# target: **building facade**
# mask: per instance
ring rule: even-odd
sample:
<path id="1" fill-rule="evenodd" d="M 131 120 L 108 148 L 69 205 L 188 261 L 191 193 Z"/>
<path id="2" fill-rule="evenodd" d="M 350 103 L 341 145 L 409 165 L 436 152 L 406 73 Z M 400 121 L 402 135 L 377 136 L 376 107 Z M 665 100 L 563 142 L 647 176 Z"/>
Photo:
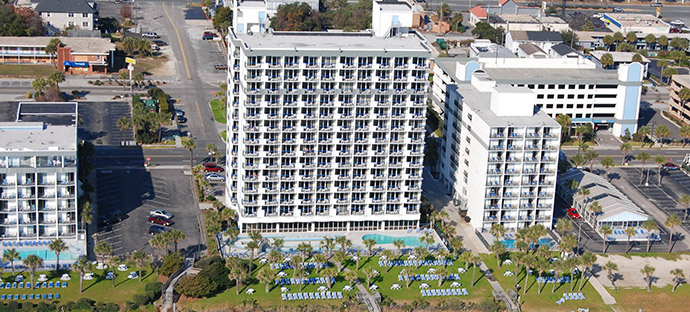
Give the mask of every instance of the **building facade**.
<path id="1" fill-rule="evenodd" d="M 26 241 L 49 240 L 60 238 L 66 241 L 70 247 L 84 241 L 84 235 L 79 233 L 77 203 L 78 194 L 77 173 L 77 103 L 50 103 L 52 107 L 58 106 L 48 114 L 40 116 L 41 103 L 19 103 L 18 121 L 0 123 L 0 241 Z M 29 111 L 25 116 L 24 111 Z"/>
<path id="2" fill-rule="evenodd" d="M 59 70 L 73 74 L 107 74 L 112 69 L 115 56 L 116 45 L 105 38 L 67 37 L 0 37 L 0 64 L 55 64 Z M 53 38 L 57 38 L 64 44 L 58 48 L 56 54 L 52 55 L 45 52 L 45 48 Z"/>
<path id="3" fill-rule="evenodd" d="M 690 89 L 690 75 L 673 75 L 672 79 L 670 91 L 669 106 L 669 113 L 676 117 L 682 121 L 687 124 L 690 119 L 690 99 L 685 99 L 681 97 L 680 93 L 683 88 Z"/>
<path id="4" fill-rule="evenodd" d="M 226 190 L 228 204 L 238 211 L 241 231 L 256 230 L 268 232 L 335 231 L 405 229 L 417 227 L 420 217 L 421 193 L 430 47 L 427 41 L 415 32 L 392 38 L 378 38 L 371 33 L 297 32 L 274 32 L 264 35 L 237 34 L 231 30 L 229 46 L 228 101 L 228 158 L 232 164 Z"/>
<path id="5" fill-rule="evenodd" d="M 470 223 L 477 229 L 484 231 L 496 223 L 503 224 L 505 228 L 512 231 L 535 224 L 551 227 L 560 140 L 560 125 L 541 110 L 535 108 L 537 94 L 529 88 L 498 84 L 481 71 L 477 71 L 479 62 L 469 62 L 456 72 L 444 72 L 442 65 L 434 69 L 433 101 L 444 110 L 444 133 L 440 150 L 440 180 L 455 199 L 460 200 L 470 219 Z"/>
<path id="6" fill-rule="evenodd" d="M 642 78 L 644 68 L 638 63 L 622 65 L 616 70 L 604 70 L 593 62 L 582 58 L 560 58 L 556 59 L 480 57 L 476 59 L 459 58 L 455 59 L 446 59 L 436 63 L 440 65 L 439 70 L 449 75 L 457 70 L 481 70 L 498 84 L 506 84 L 518 87 L 527 87 L 537 94 L 536 105 L 550 117 L 554 118 L 561 114 L 568 115 L 574 125 L 588 123 L 597 126 L 599 130 L 609 130 L 616 136 L 636 133 L 639 113 Z M 464 73 L 460 76 L 471 78 L 471 72 Z"/>
<path id="7" fill-rule="evenodd" d="M 42 0 L 34 9 L 45 22 L 48 32 L 52 34 L 66 29 L 70 27 L 73 28 L 91 30 L 95 29 L 95 24 L 97 13 L 95 7 L 95 3 L 90 3 L 85 0 Z"/>
<path id="8" fill-rule="evenodd" d="M 236 34 L 253 33 L 261 33 L 267 31 L 270 27 L 270 18 L 275 15 L 280 5 L 285 5 L 293 3 L 306 3 L 314 10 L 319 11 L 319 1 L 307 0 L 308 1 L 285 0 L 231 0 L 231 6 L 233 13 L 233 23 Z"/>

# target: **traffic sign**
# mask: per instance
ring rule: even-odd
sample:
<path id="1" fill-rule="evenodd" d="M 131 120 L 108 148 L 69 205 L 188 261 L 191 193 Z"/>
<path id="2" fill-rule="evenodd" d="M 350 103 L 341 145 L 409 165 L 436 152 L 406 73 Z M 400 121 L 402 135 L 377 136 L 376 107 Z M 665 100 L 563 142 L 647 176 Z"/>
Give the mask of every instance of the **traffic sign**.
<path id="1" fill-rule="evenodd" d="M 136 65 L 136 59 L 128 57 L 126 57 L 125 60 L 125 62 L 133 65 Z"/>

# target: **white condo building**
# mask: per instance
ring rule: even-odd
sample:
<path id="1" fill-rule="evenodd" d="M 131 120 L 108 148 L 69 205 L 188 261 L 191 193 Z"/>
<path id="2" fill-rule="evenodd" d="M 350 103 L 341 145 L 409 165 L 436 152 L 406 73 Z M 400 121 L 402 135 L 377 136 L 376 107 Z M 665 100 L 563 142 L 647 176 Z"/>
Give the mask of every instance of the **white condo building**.
<path id="1" fill-rule="evenodd" d="M 635 133 L 637 129 L 642 83 L 643 67 L 640 63 L 622 64 L 615 70 L 604 70 L 594 62 L 581 58 L 506 58 L 486 56 L 477 58 L 438 58 L 434 70 L 434 79 L 442 79 L 434 84 L 434 105 L 440 109 L 446 111 L 442 102 L 447 85 L 470 80 L 473 72 L 480 70 L 498 85 L 509 85 L 517 87 L 525 87 L 533 91 L 536 95 L 535 105 L 552 118 L 561 114 L 569 116 L 574 125 L 589 123 L 597 126 L 599 130 L 607 130 L 618 136 Z"/>
<path id="2" fill-rule="evenodd" d="M 32 103 L 19 103 L 16 122 L 0 122 L 0 239 L 3 243 L 3 248 L 18 247 L 21 255 L 26 252 L 20 247 L 33 247 L 47 245 L 47 241 L 59 238 L 64 240 L 70 249 L 61 255 L 61 260 L 75 260 L 79 254 L 85 254 L 85 236 L 78 228 L 77 200 L 78 196 L 77 161 L 77 103 Z"/>
<path id="3" fill-rule="evenodd" d="M 421 192 L 429 67 L 431 52 L 429 43 L 416 32 L 397 32 L 396 37 L 378 37 L 369 32 L 268 32 L 264 34 L 239 34 L 232 30 L 229 39 L 228 108 L 228 135 L 227 158 L 232 165 L 226 184 L 227 202 L 238 212 L 240 231 L 258 230 L 265 232 L 342 231 L 363 231 L 416 228 L 420 220 Z"/>
<path id="4" fill-rule="evenodd" d="M 525 87 L 517 87 L 498 83 L 482 71 L 464 71 L 475 64 L 458 65 L 457 73 L 468 75 L 459 77 L 454 72 L 448 75 L 439 69 L 434 77 L 433 98 L 444 110 L 444 134 L 440 150 L 440 179 L 455 199 L 459 199 L 466 210 L 474 228 L 487 231 L 495 223 L 502 223 L 509 231 L 536 224 L 551 227 L 560 140 L 561 126 L 536 106 L 537 93 Z"/>
<path id="5" fill-rule="evenodd" d="M 233 13 L 233 20 L 234 30 L 237 34 L 252 33 L 261 33 L 267 31 L 270 27 L 270 18 L 275 15 L 280 5 L 285 5 L 293 3 L 306 3 L 314 10 L 319 10 L 319 0 L 306 0 L 302 1 L 296 0 L 229 0 Z"/>

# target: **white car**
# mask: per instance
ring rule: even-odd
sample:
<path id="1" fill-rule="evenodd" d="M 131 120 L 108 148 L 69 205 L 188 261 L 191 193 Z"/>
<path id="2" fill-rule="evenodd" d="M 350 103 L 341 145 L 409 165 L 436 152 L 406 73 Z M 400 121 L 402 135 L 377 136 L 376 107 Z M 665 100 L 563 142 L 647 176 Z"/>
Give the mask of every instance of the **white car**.
<path id="1" fill-rule="evenodd" d="M 680 20 L 674 20 L 670 22 L 672 23 L 671 24 L 675 26 L 682 26 L 685 24 Z"/>
<path id="2" fill-rule="evenodd" d="M 158 209 L 153 209 L 155 210 L 151 210 L 149 214 L 151 216 L 155 216 L 162 217 L 168 219 L 172 219 L 173 217 L 174 216 L 170 213 L 164 210 Z"/>
<path id="3" fill-rule="evenodd" d="M 591 16 L 594 18 L 600 19 L 603 18 L 603 13 L 595 13 Z"/>
<path id="4" fill-rule="evenodd" d="M 224 181 L 226 180 L 225 176 L 220 174 L 214 173 L 209 173 L 205 175 L 205 179 L 208 181 Z"/>
<path id="5" fill-rule="evenodd" d="M 161 37 L 157 34 L 158 33 L 153 32 L 147 32 L 142 34 L 142 37 L 146 38 L 157 39 Z"/>

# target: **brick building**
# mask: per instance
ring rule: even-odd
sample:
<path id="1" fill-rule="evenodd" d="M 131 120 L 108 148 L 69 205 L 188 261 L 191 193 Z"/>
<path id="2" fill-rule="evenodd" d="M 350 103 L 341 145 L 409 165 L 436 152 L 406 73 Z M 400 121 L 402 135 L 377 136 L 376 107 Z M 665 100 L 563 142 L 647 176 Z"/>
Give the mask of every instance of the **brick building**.
<path id="1" fill-rule="evenodd" d="M 109 39 L 101 38 L 80 38 L 58 37 L 63 44 L 54 56 L 45 52 L 45 48 L 54 37 L 0 37 L 0 63 L 5 64 L 54 64 L 61 70 L 71 74 L 104 74 L 110 72 L 113 65 L 116 46 Z"/>

